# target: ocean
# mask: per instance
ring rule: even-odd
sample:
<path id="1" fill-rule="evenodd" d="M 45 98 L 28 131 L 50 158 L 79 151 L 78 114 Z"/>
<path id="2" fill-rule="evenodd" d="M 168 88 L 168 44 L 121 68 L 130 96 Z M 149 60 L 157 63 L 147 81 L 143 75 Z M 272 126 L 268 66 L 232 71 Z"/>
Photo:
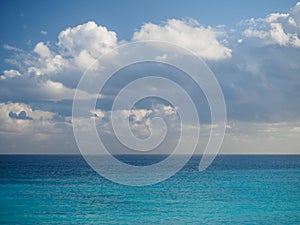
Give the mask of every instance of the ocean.
<path id="1" fill-rule="evenodd" d="M 124 186 L 110 181 L 102 177 L 92 170 L 80 155 L 0 155 L 0 224 L 152 224 L 300 224 L 300 155 L 219 155 L 208 169 L 203 172 L 198 172 L 198 164 L 201 156 L 194 156 L 181 171 L 166 181 L 154 185 L 139 187 Z M 157 162 L 165 156 L 117 156 L 128 163 L 143 165 Z"/>

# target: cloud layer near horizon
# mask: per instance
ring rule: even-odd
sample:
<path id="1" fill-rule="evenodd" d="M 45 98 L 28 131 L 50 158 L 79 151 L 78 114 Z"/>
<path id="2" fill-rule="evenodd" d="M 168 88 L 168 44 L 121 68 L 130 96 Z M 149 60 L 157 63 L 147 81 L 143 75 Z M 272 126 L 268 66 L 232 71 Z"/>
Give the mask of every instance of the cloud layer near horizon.
<path id="1" fill-rule="evenodd" d="M 274 13 L 268 15 L 264 18 L 252 18 L 239 22 L 235 30 L 220 26 L 216 27 L 204 26 L 192 19 L 186 20 L 170 19 L 160 24 L 148 23 L 143 24 L 133 35 L 130 41 L 118 40 L 117 32 L 111 31 L 104 26 L 92 21 L 62 30 L 59 34 L 57 43 L 38 42 L 30 52 L 6 44 L 2 47 L 12 52 L 12 57 L 5 61 L 12 64 L 12 68 L 4 71 L 0 77 L 0 131 L 1 153 L 22 152 L 23 146 L 27 148 L 26 152 L 39 152 L 36 142 L 46 146 L 42 153 L 60 152 L 67 153 L 75 153 L 71 127 L 71 107 L 77 84 L 84 71 L 100 56 L 125 43 L 146 40 L 158 40 L 174 43 L 187 49 L 205 60 L 216 75 L 224 93 L 228 114 L 228 132 L 223 153 L 234 153 L 233 147 L 239 153 L 251 153 L 251 142 L 257 143 L 257 149 L 261 146 L 263 153 L 298 153 L 300 144 L 296 137 L 300 134 L 299 124 L 300 114 L 300 63 L 300 2 L 289 12 L 284 14 Z M 126 112 L 131 119 L 132 128 L 138 136 L 146 136 L 149 124 L 149 115 L 159 108 L 161 117 L 166 119 L 174 108 L 160 103 L 145 107 L 141 107 L 130 112 Z M 91 113 L 91 117 L 96 117 L 101 127 L 109 134 L 107 127 L 109 113 L 111 109 L 105 106 Z M 112 97 L 109 92 L 101 97 L 109 106 Z M 84 93 L 85 98 L 95 98 L 100 97 L 93 93 Z M 111 90 L 120 88 L 119 84 L 114 84 Z M 98 64 L 93 67 L 100 71 L 102 65 Z M 123 82 L 127 81 L 129 74 L 124 74 Z M 277 143 L 284 137 L 283 144 Z M 57 141 L 57 145 L 48 144 Z M 208 122 L 204 118 L 204 126 Z M 56 147 L 62 149 L 52 150 Z M 199 103 L 199 108 L 204 107 Z"/>

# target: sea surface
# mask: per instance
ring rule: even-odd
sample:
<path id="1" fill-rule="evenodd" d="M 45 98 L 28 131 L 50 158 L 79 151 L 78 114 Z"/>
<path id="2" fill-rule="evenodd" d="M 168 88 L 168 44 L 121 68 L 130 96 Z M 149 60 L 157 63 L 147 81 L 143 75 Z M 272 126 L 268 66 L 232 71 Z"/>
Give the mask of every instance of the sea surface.
<path id="1" fill-rule="evenodd" d="M 219 155 L 211 166 L 204 172 L 198 172 L 198 164 L 201 156 L 194 156 L 182 170 L 166 181 L 153 185 L 141 187 L 134 187 L 119 185 L 105 179 L 92 170 L 80 155 L 0 155 L 0 224 L 7 224 L 167 224 L 300 224 L 300 155 Z M 131 163 L 141 165 L 159 161 L 163 156 L 118 156 L 121 160 Z"/>

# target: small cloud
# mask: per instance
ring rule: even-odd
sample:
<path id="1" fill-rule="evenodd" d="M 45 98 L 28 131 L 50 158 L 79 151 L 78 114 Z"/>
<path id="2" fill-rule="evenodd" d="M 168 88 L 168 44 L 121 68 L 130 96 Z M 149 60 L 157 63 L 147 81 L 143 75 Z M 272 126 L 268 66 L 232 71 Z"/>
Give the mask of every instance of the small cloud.
<path id="1" fill-rule="evenodd" d="M 6 44 L 5 45 L 4 43 L 3 48 L 10 51 L 21 52 L 23 52 L 23 50 L 18 48 L 17 47 Z"/>
<path id="2" fill-rule="evenodd" d="M 20 72 L 16 70 L 10 69 L 12 70 L 4 70 L 3 75 L 0 76 L 0 79 L 5 80 L 3 79 L 11 78 L 19 76 L 21 76 Z"/>
<path id="3" fill-rule="evenodd" d="M 232 129 L 233 127 L 231 125 L 227 124 L 226 127 L 226 129 Z"/>
<path id="4" fill-rule="evenodd" d="M 47 31 L 42 30 L 39 32 L 43 35 L 47 35 L 48 34 Z"/>
<path id="5" fill-rule="evenodd" d="M 167 54 L 163 54 L 163 55 L 158 56 L 154 59 L 161 61 L 165 61 L 168 57 L 168 55 Z"/>
<path id="6" fill-rule="evenodd" d="M 26 45 L 31 46 L 32 45 L 32 41 L 30 40 L 29 39 L 26 43 Z"/>

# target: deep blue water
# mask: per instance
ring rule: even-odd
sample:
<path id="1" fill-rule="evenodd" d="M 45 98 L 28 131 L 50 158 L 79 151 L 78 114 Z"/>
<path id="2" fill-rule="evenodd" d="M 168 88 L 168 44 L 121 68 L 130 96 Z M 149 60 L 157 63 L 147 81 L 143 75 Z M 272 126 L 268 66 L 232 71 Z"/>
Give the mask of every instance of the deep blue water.
<path id="1" fill-rule="evenodd" d="M 248 156 L 239 156 L 219 155 L 209 169 L 203 172 L 197 171 L 200 156 L 193 157 L 187 165 L 176 175 L 161 183 L 143 187 L 132 187 L 115 184 L 103 178 L 93 171 L 79 155 L 68 156 L 50 155 L 5 156 L 0 157 L 0 224 L 39 224 L 44 223 L 101 224 L 105 223 L 112 224 L 219 224 L 300 224 L 300 155 Z M 124 161 L 141 165 L 159 161 L 161 156 L 142 157 L 138 156 L 119 156 Z"/>

